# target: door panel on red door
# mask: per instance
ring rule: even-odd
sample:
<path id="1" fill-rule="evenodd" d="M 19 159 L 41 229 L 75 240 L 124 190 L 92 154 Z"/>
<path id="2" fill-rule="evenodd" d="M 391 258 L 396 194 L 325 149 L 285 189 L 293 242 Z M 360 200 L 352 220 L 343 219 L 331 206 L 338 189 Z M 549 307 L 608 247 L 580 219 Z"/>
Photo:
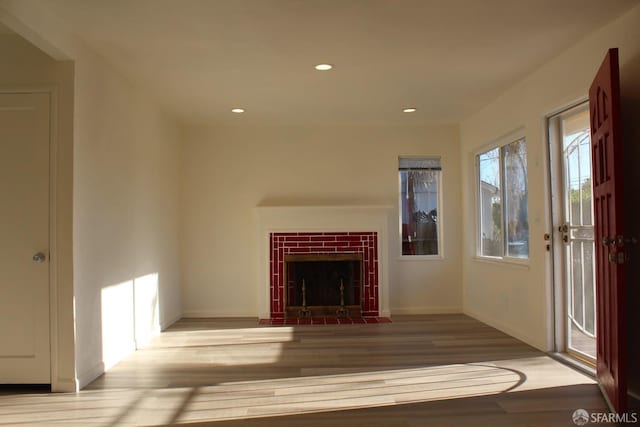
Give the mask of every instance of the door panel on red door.
<path id="1" fill-rule="evenodd" d="M 614 410 L 621 412 L 626 410 L 626 393 L 627 367 L 626 355 L 625 264 L 626 260 L 623 215 L 623 174 L 622 139 L 620 121 L 620 96 L 618 54 L 617 49 L 610 49 L 589 90 L 593 175 L 594 222 L 596 259 L 597 341 L 597 372 L 598 380 L 605 395 Z"/>

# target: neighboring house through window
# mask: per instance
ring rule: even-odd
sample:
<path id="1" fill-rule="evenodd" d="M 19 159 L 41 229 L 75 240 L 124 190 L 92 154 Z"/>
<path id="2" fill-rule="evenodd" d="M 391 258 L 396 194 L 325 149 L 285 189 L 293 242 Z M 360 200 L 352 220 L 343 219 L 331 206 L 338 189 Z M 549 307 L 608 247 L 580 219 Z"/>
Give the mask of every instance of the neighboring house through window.
<path id="1" fill-rule="evenodd" d="M 478 247 L 478 255 L 482 257 L 509 258 L 528 258 L 529 252 L 528 193 L 526 144 L 524 138 L 520 138 L 476 155 L 479 187 L 478 208 L 478 222 L 479 226 Z"/>
<path id="2" fill-rule="evenodd" d="M 441 165 L 440 158 L 424 157 L 399 157 L 400 203 L 400 215 L 402 242 L 402 256 L 428 256 L 441 255 L 440 244 L 441 229 L 439 220 L 441 185 Z"/>

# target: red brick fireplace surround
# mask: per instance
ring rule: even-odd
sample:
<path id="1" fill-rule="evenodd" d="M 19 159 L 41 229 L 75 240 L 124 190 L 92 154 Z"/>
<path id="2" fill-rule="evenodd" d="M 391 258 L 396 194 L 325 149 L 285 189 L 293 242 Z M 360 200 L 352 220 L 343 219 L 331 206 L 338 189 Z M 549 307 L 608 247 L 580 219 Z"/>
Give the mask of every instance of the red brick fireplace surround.
<path id="1" fill-rule="evenodd" d="M 361 298 L 362 317 L 375 317 L 379 316 L 378 236 L 376 232 L 275 232 L 269 233 L 270 261 L 270 311 L 271 319 L 284 319 L 285 315 L 284 288 L 284 255 L 299 254 L 315 254 L 358 253 L 363 255 L 363 278 Z"/>

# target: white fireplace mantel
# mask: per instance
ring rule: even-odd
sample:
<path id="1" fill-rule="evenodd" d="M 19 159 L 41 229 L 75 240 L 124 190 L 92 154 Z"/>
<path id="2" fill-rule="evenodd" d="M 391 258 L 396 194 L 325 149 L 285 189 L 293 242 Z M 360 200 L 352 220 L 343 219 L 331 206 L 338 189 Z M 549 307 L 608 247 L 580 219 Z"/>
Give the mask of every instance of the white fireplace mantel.
<path id="1" fill-rule="evenodd" d="M 256 207 L 258 250 L 258 314 L 260 318 L 270 318 L 269 234 L 276 232 L 378 232 L 378 273 L 379 281 L 378 285 L 379 297 L 378 307 L 380 315 L 386 317 L 390 316 L 389 303 L 389 231 L 393 226 L 391 218 L 392 207 L 387 205 L 352 205 L 348 206 L 280 206 Z"/>

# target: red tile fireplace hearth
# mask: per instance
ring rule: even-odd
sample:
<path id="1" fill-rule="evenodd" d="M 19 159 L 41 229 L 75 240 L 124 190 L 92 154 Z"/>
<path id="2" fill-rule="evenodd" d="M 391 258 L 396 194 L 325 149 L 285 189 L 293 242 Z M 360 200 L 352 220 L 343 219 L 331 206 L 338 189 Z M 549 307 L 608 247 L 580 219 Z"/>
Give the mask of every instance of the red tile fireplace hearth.
<path id="1" fill-rule="evenodd" d="M 378 285 L 378 237 L 376 232 L 284 232 L 270 234 L 270 307 L 271 319 L 296 318 L 300 316 L 343 316 L 352 316 L 375 317 L 379 316 L 378 305 L 379 292 Z M 306 296 L 310 298 L 306 305 L 311 309 L 306 313 L 302 310 L 302 279 L 307 275 Z M 292 270 L 291 262 L 314 263 L 303 268 L 301 264 Z M 323 263 L 323 267 L 331 269 L 323 272 L 319 263 Z M 320 285 L 331 289 L 318 290 Z M 341 295 L 339 290 L 341 283 L 344 290 Z"/>

